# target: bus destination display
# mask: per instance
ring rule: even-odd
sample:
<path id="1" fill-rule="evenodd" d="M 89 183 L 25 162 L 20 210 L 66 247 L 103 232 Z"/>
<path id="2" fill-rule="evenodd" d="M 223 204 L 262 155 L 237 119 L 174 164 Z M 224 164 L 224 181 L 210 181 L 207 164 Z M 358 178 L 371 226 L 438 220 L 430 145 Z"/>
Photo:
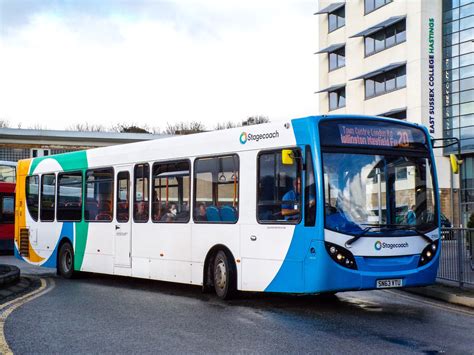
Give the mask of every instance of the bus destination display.
<path id="1" fill-rule="evenodd" d="M 414 141 L 412 131 L 408 128 L 389 126 L 376 126 L 349 124 L 338 124 L 341 144 L 346 145 L 357 145 L 383 147 L 398 148 L 408 148 Z"/>

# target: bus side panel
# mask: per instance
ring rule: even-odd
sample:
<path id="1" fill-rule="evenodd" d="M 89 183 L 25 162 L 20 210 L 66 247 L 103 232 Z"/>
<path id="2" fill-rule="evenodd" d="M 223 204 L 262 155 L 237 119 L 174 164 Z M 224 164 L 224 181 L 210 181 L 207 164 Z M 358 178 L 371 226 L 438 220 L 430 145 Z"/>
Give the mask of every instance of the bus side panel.
<path id="1" fill-rule="evenodd" d="M 102 273 L 113 274 L 114 246 L 113 242 L 114 224 L 111 222 L 89 222 L 88 224 L 87 241 L 81 271 L 88 271 Z"/>
<path id="2" fill-rule="evenodd" d="M 192 266 L 193 268 L 192 275 L 197 277 L 200 271 L 201 273 L 199 279 L 193 278 L 193 283 L 202 284 L 203 280 L 203 266 L 209 251 L 216 245 L 222 245 L 229 249 L 235 260 L 240 258 L 240 224 L 222 224 L 194 223 L 192 226 Z M 237 262 L 237 273 L 240 274 L 240 264 Z M 236 284 L 239 285 L 239 279 Z"/>

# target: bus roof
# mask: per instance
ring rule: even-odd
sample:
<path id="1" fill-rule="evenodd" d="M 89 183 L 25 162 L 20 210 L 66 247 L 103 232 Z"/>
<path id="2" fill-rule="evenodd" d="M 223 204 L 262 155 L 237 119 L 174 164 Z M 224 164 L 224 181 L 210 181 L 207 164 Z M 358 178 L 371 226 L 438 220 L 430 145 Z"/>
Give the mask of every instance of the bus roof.
<path id="1" fill-rule="evenodd" d="M 81 169 L 114 165 L 119 164 L 132 164 L 141 162 L 185 159 L 195 156 L 215 155 L 217 149 L 219 155 L 231 154 L 244 151 L 268 149 L 277 147 L 292 146 L 296 144 L 295 132 L 292 128 L 293 123 L 305 121 L 317 125 L 321 120 L 332 119 L 374 119 L 421 128 L 423 126 L 398 120 L 374 116 L 352 115 L 322 115 L 320 116 L 312 116 L 284 121 L 205 132 L 182 136 L 174 136 L 152 140 L 98 148 L 24 160 L 26 165 L 34 168 L 42 161 L 51 158 L 57 162 L 40 169 L 40 171 L 71 171 L 75 169 Z M 19 169 L 21 174 L 29 173 L 23 171 L 20 164 Z"/>

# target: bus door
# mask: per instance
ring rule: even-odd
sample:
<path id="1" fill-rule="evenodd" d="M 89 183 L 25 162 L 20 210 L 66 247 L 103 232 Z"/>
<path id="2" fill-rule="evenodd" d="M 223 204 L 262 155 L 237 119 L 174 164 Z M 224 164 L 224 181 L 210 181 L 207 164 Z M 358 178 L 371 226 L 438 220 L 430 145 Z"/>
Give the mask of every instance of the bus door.
<path id="1" fill-rule="evenodd" d="M 132 179 L 131 179 L 133 168 L 132 166 L 121 166 L 116 168 L 116 208 L 115 231 L 114 235 L 115 253 L 114 262 L 115 266 L 126 267 L 131 267 L 131 245 L 132 241 L 131 212 L 131 199 Z"/>

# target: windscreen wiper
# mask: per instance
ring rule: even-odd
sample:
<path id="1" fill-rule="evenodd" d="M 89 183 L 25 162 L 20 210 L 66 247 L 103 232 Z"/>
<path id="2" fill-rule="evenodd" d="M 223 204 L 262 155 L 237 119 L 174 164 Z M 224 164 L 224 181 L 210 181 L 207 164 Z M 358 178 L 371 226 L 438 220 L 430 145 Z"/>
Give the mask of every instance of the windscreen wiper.
<path id="1" fill-rule="evenodd" d="M 349 247 L 356 241 L 368 233 L 370 230 L 378 228 L 378 229 L 401 230 L 413 230 L 418 234 L 424 239 L 430 243 L 433 241 L 430 237 L 418 230 L 416 226 L 407 225 L 401 224 L 363 224 L 366 228 L 362 230 L 362 232 L 352 238 L 344 244 Z"/>

